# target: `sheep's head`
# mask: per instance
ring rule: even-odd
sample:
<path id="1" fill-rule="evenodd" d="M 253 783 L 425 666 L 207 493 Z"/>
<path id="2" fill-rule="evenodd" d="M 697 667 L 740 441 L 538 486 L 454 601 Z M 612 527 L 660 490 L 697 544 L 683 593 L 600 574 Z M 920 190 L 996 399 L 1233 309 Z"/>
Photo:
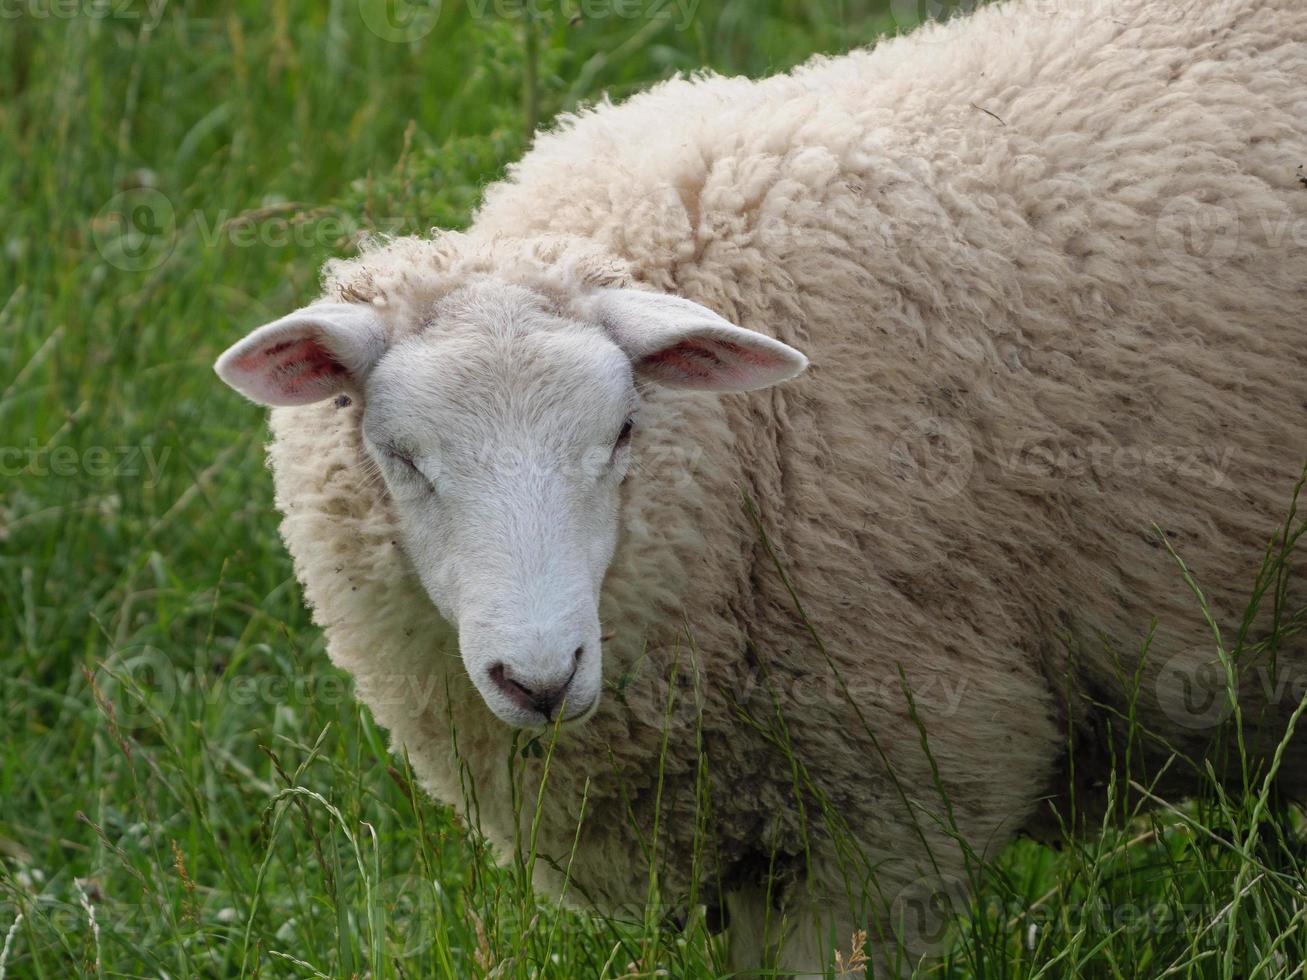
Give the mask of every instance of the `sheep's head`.
<path id="1" fill-rule="evenodd" d="M 487 280 L 448 293 L 418 322 L 397 330 L 374 306 L 320 302 L 257 329 L 222 355 L 215 368 L 224 381 L 253 400 L 269 406 L 299 406 L 349 392 L 361 400 L 363 441 L 394 502 L 406 551 L 436 608 L 457 630 L 464 665 L 490 709 L 511 726 L 531 726 L 586 717 L 598 703 L 601 687 L 601 645 L 597 598 L 618 537 L 619 488 L 631 465 L 629 440 L 638 420 L 641 388 L 649 384 L 722 392 L 756 389 L 794 377 L 807 365 L 803 355 L 778 341 L 731 324 L 703 306 L 672 296 L 616 287 L 590 290 L 563 310 L 530 288 Z"/>

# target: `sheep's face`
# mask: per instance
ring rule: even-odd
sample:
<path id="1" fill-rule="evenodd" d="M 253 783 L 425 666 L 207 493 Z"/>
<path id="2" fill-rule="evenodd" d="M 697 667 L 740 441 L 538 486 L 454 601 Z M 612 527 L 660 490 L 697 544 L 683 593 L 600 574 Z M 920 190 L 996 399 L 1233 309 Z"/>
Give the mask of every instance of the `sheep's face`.
<path id="1" fill-rule="evenodd" d="M 630 361 L 598 327 L 548 314 L 521 288 L 467 289 L 448 297 L 435 312 L 431 328 L 388 349 L 367 380 L 363 430 L 367 447 L 385 479 L 400 520 L 406 550 L 439 612 L 457 628 L 463 662 L 491 709 L 505 721 L 520 725 L 583 717 L 597 705 L 601 683 L 601 647 L 597 597 L 617 539 L 619 487 L 630 464 L 629 440 L 639 405 Z"/>
<path id="2" fill-rule="evenodd" d="M 599 593 L 618 538 L 620 488 L 631 466 L 630 436 L 638 424 L 639 388 L 649 383 L 726 392 L 760 387 L 796 375 L 806 364 L 802 354 L 768 337 L 733 326 L 703 307 L 678 298 L 631 290 L 597 290 L 579 298 L 566 315 L 524 287 L 490 281 L 458 290 L 442 300 L 423 323 L 395 334 L 377 312 L 363 305 L 319 304 L 261 328 L 223 355 L 217 370 L 234 387 L 265 405 L 300 405 L 349 390 L 363 400 L 363 442 L 393 501 L 407 554 L 438 612 L 457 629 L 464 666 L 490 709 L 511 726 L 535 726 L 585 718 L 598 704 L 602 682 Z"/>

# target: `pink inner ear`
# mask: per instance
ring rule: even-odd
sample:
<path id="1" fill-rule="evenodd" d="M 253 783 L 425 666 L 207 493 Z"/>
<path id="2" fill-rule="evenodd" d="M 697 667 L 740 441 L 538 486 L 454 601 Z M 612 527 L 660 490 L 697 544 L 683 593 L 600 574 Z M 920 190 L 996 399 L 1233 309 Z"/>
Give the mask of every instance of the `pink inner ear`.
<path id="1" fill-rule="evenodd" d="M 639 368 L 654 379 L 665 381 L 685 381 L 705 383 L 739 382 L 748 377 L 751 368 L 771 370 L 781 366 L 781 358 L 763 351 L 728 341 L 704 338 L 685 339 L 672 346 L 645 356 L 639 363 Z"/>
<path id="2" fill-rule="evenodd" d="M 265 387 L 292 398 L 302 397 L 315 389 L 336 388 L 335 384 L 322 384 L 329 379 L 335 379 L 347 373 L 346 368 L 335 359 L 325 347 L 314 338 L 305 337 L 286 341 L 252 351 L 236 359 L 235 367 L 241 371 L 258 378 Z"/>

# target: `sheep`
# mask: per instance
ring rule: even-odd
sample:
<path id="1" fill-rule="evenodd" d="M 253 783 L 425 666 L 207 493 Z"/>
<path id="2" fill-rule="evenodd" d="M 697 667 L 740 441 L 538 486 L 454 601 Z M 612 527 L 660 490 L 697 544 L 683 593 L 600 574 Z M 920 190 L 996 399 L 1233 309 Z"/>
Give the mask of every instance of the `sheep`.
<path id="1" fill-rule="evenodd" d="M 474 783 L 479 825 L 506 851 L 516 838 L 509 758 L 522 732 L 557 731 L 535 833 L 537 886 L 613 912 L 644 908 L 652 873 L 641 848 L 657 827 L 656 878 L 662 902 L 724 902 L 733 962 L 816 972 L 838 940 L 869 924 L 880 947 L 928 945 L 905 924 L 904 904 L 1022 833 L 1046 834 L 1076 806 L 1094 811 L 1131 701 L 1150 734 L 1134 763 L 1151 778 L 1173 754 L 1204 759 L 1230 706 L 1212 676 L 1215 641 L 1185 574 L 1198 583 L 1228 643 L 1307 455 L 1304 229 L 1307 225 L 1307 8 L 1298 0 L 1070 0 L 1057 4 L 1006 2 L 760 81 L 702 74 L 561 118 L 485 197 L 468 231 L 381 241 L 326 267 L 321 299 L 246 336 L 217 361 L 223 380 L 272 411 L 270 458 L 286 544 L 331 654 L 434 797 L 464 809 Z M 1239 694 L 1250 752 L 1264 754 L 1282 739 L 1307 677 L 1307 657 L 1282 648 L 1273 686 L 1249 676 Z M 1286 792 L 1303 793 L 1307 746 L 1292 737 L 1279 772 Z M 517 753 L 527 796 L 539 790 L 546 761 Z M 1185 765 L 1170 766 L 1154 793 L 1191 791 Z M 1269 630 L 1266 604 L 1250 636 Z"/>

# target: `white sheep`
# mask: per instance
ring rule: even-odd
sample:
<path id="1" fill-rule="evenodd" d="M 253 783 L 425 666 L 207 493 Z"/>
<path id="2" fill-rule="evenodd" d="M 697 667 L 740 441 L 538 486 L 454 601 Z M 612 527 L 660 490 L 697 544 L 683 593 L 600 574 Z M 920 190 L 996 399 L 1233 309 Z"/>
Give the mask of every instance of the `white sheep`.
<path id="1" fill-rule="evenodd" d="M 1138 670 L 1137 713 L 1150 734 L 1134 761 L 1151 778 L 1173 751 L 1202 756 L 1228 709 L 1212 636 L 1168 546 L 1188 563 L 1229 643 L 1307 452 L 1307 6 L 1299 0 L 1010 2 L 762 81 L 708 76 L 669 81 L 629 100 L 565 117 L 493 188 L 468 233 L 394 240 L 328 266 L 321 301 L 253 332 L 219 359 L 219 375 L 273 412 L 271 456 L 284 535 L 331 652 L 435 797 L 462 807 L 474 781 L 481 825 L 504 848 L 515 840 L 508 758 L 516 731 L 564 718 L 539 814 L 537 883 L 609 910 L 640 909 L 649 893 L 647 852 L 656 821 L 658 890 L 665 903 L 726 900 L 734 959 L 755 966 L 784 941 L 778 965 L 811 971 L 863 924 L 879 948 L 927 946 L 905 918 L 903 900 L 961 876 L 968 855 L 989 856 L 1019 831 L 1047 828 L 1074 786 L 1080 806 L 1095 806 Z M 1273 685 L 1248 673 L 1242 718 L 1254 754 L 1278 742 L 1303 689 L 1307 657 L 1282 648 Z M 1289 790 L 1303 792 L 1307 751 L 1295 737 L 1280 771 Z M 1176 763 L 1154 791 L 1184 793 L 1188 767 Z M 538 786 L 545 761 L 523 758 L 528 795 Z"/>

